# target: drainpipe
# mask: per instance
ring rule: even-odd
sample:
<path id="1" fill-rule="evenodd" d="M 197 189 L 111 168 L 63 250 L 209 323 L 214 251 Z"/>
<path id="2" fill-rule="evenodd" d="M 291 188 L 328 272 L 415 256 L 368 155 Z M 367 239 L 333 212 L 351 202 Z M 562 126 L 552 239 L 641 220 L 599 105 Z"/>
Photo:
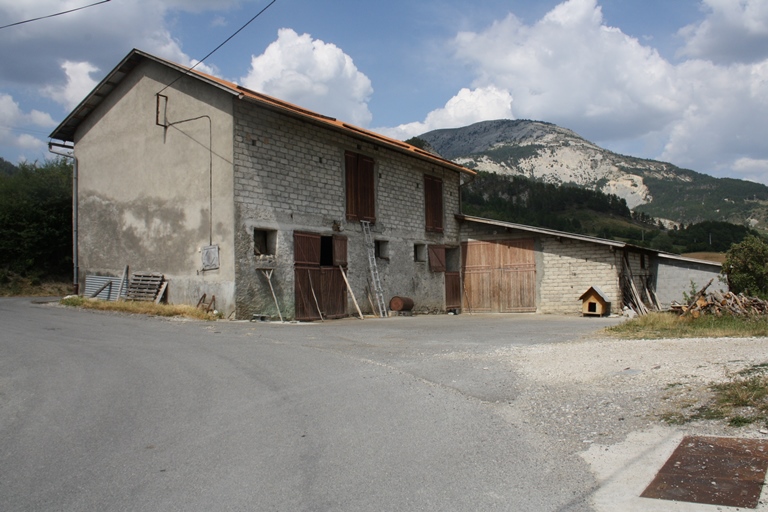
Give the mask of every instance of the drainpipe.
<path id="1" fill-rule="evenodd" d="M 73 162 L 72 193 L 73 193 L 72 204 L 72 222 L 73 244 L 73 294 L 79 295 L 79 275 L 78 252 L 78 161 L 74 154 L 65 153 L 54 150 L 52 146 L 56 146 L 74 151 L 74 147 L 51 142 L 49 142 L 48 146 L 51 153 L 67 158 L 71 158 Z"/>

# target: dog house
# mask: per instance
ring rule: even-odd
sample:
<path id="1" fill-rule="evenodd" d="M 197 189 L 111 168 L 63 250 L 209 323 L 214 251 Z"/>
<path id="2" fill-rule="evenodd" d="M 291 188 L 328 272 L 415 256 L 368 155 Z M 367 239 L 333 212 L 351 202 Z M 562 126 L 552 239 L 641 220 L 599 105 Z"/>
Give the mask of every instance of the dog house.
<path id="1" fill-rule="evenodd" d="M 610 313 L 610 303 L 600 288 L 592 285 L 588 290 L 581 295 L 579 299 L 582 301 L 582 312 L 583 316 L 602 316 Z"/>

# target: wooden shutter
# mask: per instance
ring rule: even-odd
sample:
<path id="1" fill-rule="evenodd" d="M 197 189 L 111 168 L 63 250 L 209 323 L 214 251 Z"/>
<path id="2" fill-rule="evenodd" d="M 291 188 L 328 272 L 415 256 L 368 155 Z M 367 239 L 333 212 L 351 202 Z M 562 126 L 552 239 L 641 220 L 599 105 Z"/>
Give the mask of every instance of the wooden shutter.
<path id="1" fill-rule="evenodd" d="M 294 232 L 294 262 L 298 265 L 320 265 L 321 245 L 321 239 L 320 235 L 310 233 Z"/>
<path id="2" fill-rule="evenodd" d="M 445 246 L 441 245 L 429 245 L 428 248 L 429 264 L 431 272 L 445 272 L 446 270 Z"/>
<path id="3" fill-rule="evenodd" d="M 339 235 L 333 235 L 333 267 L 343 266 L 347 266 L 347 237 Z"/>
<path id="4" fill-rule="evenodd" d="M 443 194 L 442 179 L 429 175 L 424 175 L 424 181 L 425 203 L 425 226 L 427 231 L 443 232 Z"/>
<path id="5" fill-rule="evenodd" d="M 460 272 L 445 272 L 445 280 L 446 308 L 448 309 L 461 308 L 461 287 Z"/>
<path id="6" fill-rule="evenodd" d="M 346 198 L 346 216 L 348 220 L 363 220 L 371 222 L 375 222 L 375 161 L 368 157 L 351 152 L 345 152 Z"/>
<path id="7" fill-rule="evenodd" d="M 357 168 L 358 155 L 351 152 L 345 152 L 345 159 L 346 187 L 346 215 L 348 220 L 358 220 L 358 212 L 359 208 L 358 193 L 359 184 Z"/>
<path id="8" fill-rule="evenodd" d="M 361 220 L 375 222 L 375 168 L 373 159 L 361 155 L 358 158 L 358 176 L 359 198 L 359 209 L 358 214 Z"/>

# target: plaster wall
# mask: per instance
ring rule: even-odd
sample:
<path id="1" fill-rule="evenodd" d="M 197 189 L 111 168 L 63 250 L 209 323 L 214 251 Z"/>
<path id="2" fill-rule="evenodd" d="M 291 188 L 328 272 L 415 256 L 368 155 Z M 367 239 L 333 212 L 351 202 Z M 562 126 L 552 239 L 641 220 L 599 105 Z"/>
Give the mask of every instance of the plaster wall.
<path id="1" fill-rule="evenodd" d="M 234 177 L 237 317 L 249 318 L 254 314 L 273 316 L 277 313 L 266 279 L 258 269 L 258 260 L 253 251 L 253 229 L 276 231 L 276 266 L 273 282 L 283 316 L 290 318 L 294 316 L 293 231 L 305 231 L 326 235 L 339 234 L 348 237 L 347 275 L 353 293 L 364 312 L 372 312 L 364 290 L 368 284 L 369 268 L 361 224 L 346 221 L 344 152 L 348 150 L 369 156 L 375 160 L 376 223 L 372 226 L 374 238 L 388 243 L 389 258 L 377 260 L 386 302 L 394 295 L 413 297 L 416 311 L 427 312 L 445 311 L 444 274 L 431 272 L 427 262 L 414 261 L 414 244 L 439 244 L 458 247 L 458 224 L 454 217 L 459 211 L 458 174 L 337 131 L 322 128 L 303 120 L 269 110 L 249 101 L 238 101 L 235 106 Z M 444 212 L 444 233 L 429 233 L 425 229 L 424 180 L 425 172 L 443 178 Z M 348 312 L 355 312 L 350 298 Z"/>
<path id="2" fill-rule="evenodd" d="M 663 307 L 669 307 L 672 301 L 683 302 L 683 293 L 690 293 L 692 281 L 698 292 L 711 279 L 715 279 L 708 290 L 728 289 L 727 284 L 719 280 L 721 268 L 719 265 L 676 260 L 668 258 L 659 258 L 658 265 L 657 294 Z"/>
<path id="3" fill-rule="evenodd" d="M 75 153 L 79 163 L 79 244 L 81 284 L 85 274 L 120 275 L 127 264 L 132 271 L 162 272 L 169 280 L 168 294 L 171 302 L 195 304 L 203 293 L 216 296 L 218 309 L 227 315 L 234 310 L 234 221 L 232 159 L 232 96 L 190 77 L 183 77 L 163 91 L 165 86 L 179 77 L 180 73 L 146 60 L 132 71 L 90 116 L 81 123 L 75 136 Z M 202 272 L 201 248 L 212 243 L 220 246 L 220 269 Z M 166 128 L 155 123 L 158 115 L 156 93 L 161 91 L 168 101 L 162 100 L 159 114 L 161 123 L 176 123 Z"/>

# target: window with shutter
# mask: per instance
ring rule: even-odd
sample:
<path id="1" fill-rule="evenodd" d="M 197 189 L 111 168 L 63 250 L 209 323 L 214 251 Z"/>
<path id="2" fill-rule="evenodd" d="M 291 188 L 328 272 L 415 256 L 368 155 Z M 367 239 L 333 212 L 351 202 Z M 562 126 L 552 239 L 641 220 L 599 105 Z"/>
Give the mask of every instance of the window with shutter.
<path id="1" fill-rule="evenodd" d="M 346 216 L 348 220 L 363 220 L 375 223 L 375 164 L 373 159 L 353 152 L 347 151 L 345 155 L 346 195 Z"/>
<path id="2" fill-rule="evenodd" d="M 424 175 L 424 182 L 425 206 L 425 227 L 427 231 L 438 232 L 443 232 L 443 184 L 442 179 L 429 175 Z"/>
<path id="3" fill-rule="evenodd" d="M 429 263 L 429 267 L 432 272 L 446 272 L 446 251 L 445 246 L 441 245 L 428 245 Z"/>

